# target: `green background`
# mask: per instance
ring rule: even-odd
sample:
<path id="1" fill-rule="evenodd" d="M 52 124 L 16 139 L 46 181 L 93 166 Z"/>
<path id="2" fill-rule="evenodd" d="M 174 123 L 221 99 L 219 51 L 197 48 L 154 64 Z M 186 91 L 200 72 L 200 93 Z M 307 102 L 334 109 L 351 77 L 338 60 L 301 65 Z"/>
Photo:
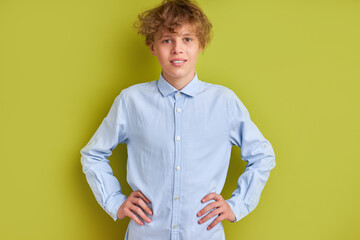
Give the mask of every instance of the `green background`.
<path id="1" fill-rule="evenodd" d="M 247 107 L 253 120 L 274 147 L 277 165 L 270 175 L 257 208 L 238 223 L 223 222 L 227 239 L 360 239 L 360 173 L 359 145 L 360 35 L 360 2 L 356 0 L 312 0 L 294 1 L 290 0 L 258 1 L 230 0 L 223 1 L 199 0 L 201 6 L 213 24 L 214 38 L 210 45 L 199 58 L 197 66 L 199 80 L 223 85 L 234 90 Z M 128 219 L 115 222 L 97 203 L 87 183 L 80 164 L 80 149 L 86 145 L 108 112 L 113 101 L 122 89 L 134 84 L 158 79 L 161 69 L 156 59 L 145 45 L 144 39 L 131 27 L 138 14 L 161 1 L 69 0 L 44 1 L 0 0 L 0 106 L 1 200 L 0 239 L 123 239 Z M 119 145 L 110 157 L 111 165 L 127 195 L 131 191 L 125 179 L 126 145 Z M 234 147 L 228 177 L 222 194 L 227 199 L 236 186 L 236 180 L 246 164 L 240 159 L 240 150 Z"/>

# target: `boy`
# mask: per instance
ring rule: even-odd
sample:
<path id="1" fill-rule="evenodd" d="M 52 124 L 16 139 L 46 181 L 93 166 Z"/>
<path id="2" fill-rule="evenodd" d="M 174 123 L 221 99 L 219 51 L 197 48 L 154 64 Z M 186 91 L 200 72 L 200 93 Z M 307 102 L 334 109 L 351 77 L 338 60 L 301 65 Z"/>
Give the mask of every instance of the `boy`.
<path id="1" fill-rule="evenodd" d="M 238 221 L 247 215 L 257 206 L 261 192 L 269 176 L 270 172 L 275 166 L 274 153 L 271 145 L 263 136 L 251 120 L 248 111 L 232 90 L 225 87 L 200 81 L 195 70 L 198 55 L 210 41 L 211 25 L 203 11 L 191 0 L 166 0 L 158 7 L 147 11 L 139 16 L 140 24 L 138 32 L 146 36 L 146 43 L 157 58 L 162 69 L 158 80 L 134 85 L 121 91 L 115 100 L 109 112 L 88 144 L 81 151 L 81 162 L 88 182 L 99 204 L 116 220 L 127 216 L 131 218 L 126 234 L 125 239 L 133 240 L 198 239 L 214 240 L 225 239 L 224 231 L 221 222 L 226 219 L 232 222 Z M 128 197 L 122 194 L 119 182 L 113 175 L 107 159 L 118 143 L 126 143 L 128 151 L 127 170 L 127 180 L 133 191 Z M 237 187 L 230 199 L 224 200 L 220 194 L 224 184 L 229 164 L 232 145 L 240 146 L 242 159 L 248 162 L 244 173 L 239 177 Z"/>

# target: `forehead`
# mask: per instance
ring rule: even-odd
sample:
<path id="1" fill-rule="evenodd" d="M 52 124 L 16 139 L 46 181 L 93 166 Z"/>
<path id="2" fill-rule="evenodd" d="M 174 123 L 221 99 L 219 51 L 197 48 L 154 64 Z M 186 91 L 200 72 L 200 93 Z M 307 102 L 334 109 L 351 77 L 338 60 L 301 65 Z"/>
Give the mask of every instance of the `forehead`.
<path id="1" fill-rule="evenodd" d="M 171 33 L 168 29 L 164 28 L 162 28 L 158 31 L 156 35 L 157 35 L 158 39 L 160 39 L 164 37 L 177 36 L 194 36 L 196 35 L 195 28 L 189 24 L 185 24 L 175 29 L 175 32 L 177 33 Z"/>

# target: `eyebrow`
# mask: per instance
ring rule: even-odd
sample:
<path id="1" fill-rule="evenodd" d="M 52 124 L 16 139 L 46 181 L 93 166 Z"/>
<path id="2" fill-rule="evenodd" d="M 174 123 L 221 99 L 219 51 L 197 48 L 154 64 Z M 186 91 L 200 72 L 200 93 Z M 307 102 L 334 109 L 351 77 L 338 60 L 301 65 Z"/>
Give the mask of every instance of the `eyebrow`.
<path id="1" fill-rule="evenodd" d="M 194 36 L 194 34 L 188 33 L 184 34 L 182 35 L 184 36 Z M 168 37 L 172 37 L 172 35 L 166 34 L 167 35 L 162 35 L 161 38 Z"/>

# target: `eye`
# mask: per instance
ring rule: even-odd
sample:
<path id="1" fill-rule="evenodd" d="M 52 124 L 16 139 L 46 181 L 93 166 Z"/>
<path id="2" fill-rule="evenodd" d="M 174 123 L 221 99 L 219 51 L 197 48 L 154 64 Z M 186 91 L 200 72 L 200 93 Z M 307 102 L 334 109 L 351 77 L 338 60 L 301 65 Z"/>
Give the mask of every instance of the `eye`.
<path id="1" fill-rule="evenodd" d="M 172 41 L 170 39 L 166 39 L 161 42 L 163 43 L 170 43 L 167 41 Z"/>
<path id="2" fill-rule="evenodd" d="M 192 39 L 190 38 L 185 38 L 185 41 L 188 42 L 192 41 Z"/>

